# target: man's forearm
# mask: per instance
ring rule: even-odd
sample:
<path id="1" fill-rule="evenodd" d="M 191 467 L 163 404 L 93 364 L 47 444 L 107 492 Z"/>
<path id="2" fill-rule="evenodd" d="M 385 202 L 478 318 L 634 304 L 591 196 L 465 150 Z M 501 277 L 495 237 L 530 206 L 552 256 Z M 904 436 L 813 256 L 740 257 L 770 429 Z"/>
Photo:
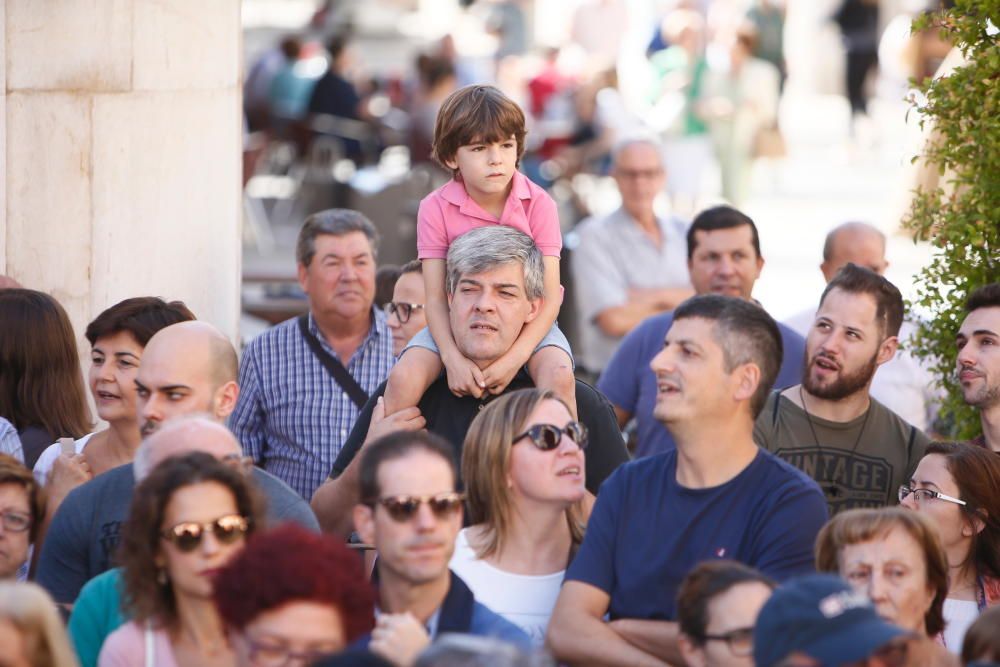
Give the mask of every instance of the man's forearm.
<path id="1" fill-rule="evenodd" d="M 669 664 L 637 646 L 618 633 L 615 629 L 601 620 L 583 613 L 564 613 L 558 616 L 554 616 L 547 635 L 547 643 L 558 660 L 577 667 L 591 666 L 600 667 L 669 667 Z"/>
<path id="2" fill-rule="evenodd" d="M 610 623 L 611 628 L 632 645 L 643 651 L 656 656 L 671 664 L 679 665 L 683 664 L 683 659 L 678 650 L 678 625 L 674 622 L 634 619 L 618 619 Z"/>
<path id="3" fill-rule="evenodd" d="M 354 529 L 351 509 L 358 502 L 359 490 L 359 481 L 357 457 L 355 457 L 341 475 L 335 479 L 327 479 L 314 493 L 310 505 L 318 520 L 322 531 L 347 537 Z"/>

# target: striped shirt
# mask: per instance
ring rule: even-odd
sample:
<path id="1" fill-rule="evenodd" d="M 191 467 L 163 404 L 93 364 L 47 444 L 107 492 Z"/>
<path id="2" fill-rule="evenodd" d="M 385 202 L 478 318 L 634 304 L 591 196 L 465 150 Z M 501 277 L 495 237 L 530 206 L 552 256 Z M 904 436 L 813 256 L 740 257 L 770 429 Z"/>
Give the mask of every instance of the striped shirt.
<path id="1" fill-rule="evenodd" d="M 240 397 L 230 420 L 230 427 L 241 443 L 245 454 L 252 457 L 257 465 L 284 481 L 307 500 L 326 478 L 360 411 L 313 353 L 300 331 L 296 317 L 274 327 L 254 339 L 243 352 L 239 372 Z M 367 336 L 346 365 L 348 372 L 367 393 L 371 394 L 387 376 L 394 361 L 392 339 L 382 312 L 373 308 L 373 323 Z M 320 333 L 311 313 L 308 330 L 329 354 L 336 358 L 336 354 Z"/>

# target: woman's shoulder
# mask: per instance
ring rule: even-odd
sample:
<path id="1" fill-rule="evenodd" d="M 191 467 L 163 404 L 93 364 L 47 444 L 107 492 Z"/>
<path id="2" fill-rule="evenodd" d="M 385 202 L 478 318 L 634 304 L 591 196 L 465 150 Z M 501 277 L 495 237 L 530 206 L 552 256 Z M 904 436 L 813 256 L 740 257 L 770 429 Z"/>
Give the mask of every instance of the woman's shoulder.
<path id="1" fill-rule="evenodd" d="M 131 621 L 119 627 L 108 636 L 101 649 L 98 661 L 98 667 L 113 667 L 146 664 L 147 634 L 147 626 L 136 621 Z M 159 667 L 175 667 L 168 631 L 161 628 L 151 630 L 154 658 L 153 664 Z"/>

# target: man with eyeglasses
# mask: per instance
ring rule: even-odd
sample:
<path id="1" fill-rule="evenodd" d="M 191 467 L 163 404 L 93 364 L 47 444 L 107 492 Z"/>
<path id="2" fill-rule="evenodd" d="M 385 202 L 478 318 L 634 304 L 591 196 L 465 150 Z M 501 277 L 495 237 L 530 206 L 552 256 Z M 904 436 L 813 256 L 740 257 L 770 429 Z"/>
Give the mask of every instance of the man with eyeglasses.
<path id="1" fill-rule="evenodd" d="M 775 587 L 774 582 L 754 569 L 734 561 L 723 560 L 703 563 L 697 566 L 686 576 L 679 589 L 677 600 L 677 613 L 679 629 L 679 648 L 687 667 L 753 667 L 753 634 L 755 622 L 761 608 L 770 597 Z"/>
<path id="2" fill-rule="evenodd" d="M 137 410 L 145 439 L 136 452 L 134 462 L 109 470 L 71 491 L 54 515 L 42 546 L 36 578 L 60 604 L 72 604 L 83 585 L 91 578 L 111 567 L 115 550 L 121 538 L 120 529 L 126 518 L 136 480 L 162 457 L 198 449 L 206 450 L 221 458 L 227 454 L 240 458 L 243 452 L 231 433 L 221 424 L 231 412 L 238 396 L 236 352 L 231 343 L 219 330 L 206 322 L 190 321 L 172 325 L 158 331 L 146 345 L 137 375 Z M 278 478 L 251 466 L 255 478 L 268 499 L 269 513 L 273 520 L 292 520 L 318 530 L 315 517 L 303 499 Z M 170 438 L 152 438 L 177 418 L 196 414 L 201 415 L 215 427 L 207 437 L 198 439 Z"/>
<path id="3" fill-rule="evenodd" d="M 1000 281 L 979 288 L 970 294 L 965 304 L 966 315 L 956 336 L 956 343 L 958 350 L 956 361 L 957 377 L 965 402 L 979 410 L 982 433 L 971 442 L 1000 454 Z"/>
<path id="4" fill-rule="evenodd" d="M 666 179 L 661 146 L 654 138 L 637 137 L 624 140 L 612 152 L 612 174 L 621 196 L 621 207 L 607 216 L 590 218 L 581 222 L 574 230 L 579 239 L 569 258 L 580 325 L 580 348 L 578 355 L 581 366 L 596 375 L 604 369 L 621 339 L 647 317 L 672 309 L 693 293 L 686 265 L 685 222 L 673 216 L 659 215 L 655 209 L 656 199 L 663 192 Z"/>
<path id="5" fill-rule="evenodd" d="M 409 341 L 416 333 L 427 326 L 425 310 L 425 289 L 422 274 L 422 263 L 418 260 L 414 260 L 402 266 L 393 290 L 392 301 L 385 304 L 385 312 L 393 343 L 393 354 L 398 358 Z"/>
<path id="6" fill-rule="evenodd" d="M 327 475 L 369 395 L 387 376 L 394 361 L 393 342 L 384 313 L 374 306 L 378 234 L 373 224 L 361 213 L 346 209 L 331 209 L 308 216 L 300 231 L 296 246 L 298 282 L 308 299 L 309 313 L 270 328 L 248 344 L 240 361 L 239 380 L 242 391 L 229 423 L 245 451 L 261 467 L 281 479 L 308 500 Z"/>
<path id="7" fill-rule="evenodd" d="M 741 298 L 702 294 L 685 301 L 676 310 L 660 351 L 649 364 L 656 377 L 657 393 L 653 416 L 668 428 L 676 441 L 675 450 L 629 462 L 616 470 L 601 487 L 581 547 L 570 565 L 548 628 L 547 642 L 560 662 L 620 666 L 681 664 L 675 596 L 690 568 L 705 560 L 734 559 L 778 580 L 813 571 L 813 543 L 828 514 L 820 490 L 805 474 L 757 446 L 752 436 L 754 422 L 777 375 L 782 346 L 778 326 L 762 308 Z"/>
<path id="8" fill-rule="evenodd" d="M 527 647 L 530 643 L 525 632 L 476 601 L 468 586 L 448 569 L 448 564 L 454 551 L 456 537 L 462 525 L 462 494 L 456 491 L 457 473 L 451 445 L 434 434 L 398 432 L 375 441 L 365 448 L 360 461 L 360 500 L 353 510 L 353 520 L 360 539 L 377 549 L 376 574 L 378 583 L 376 625 L 370 636 L 360 642 L 373 652 L 400 666 L 412 665 L 417 654 L 439 635 L 454 633 L 493 636 Z"/>

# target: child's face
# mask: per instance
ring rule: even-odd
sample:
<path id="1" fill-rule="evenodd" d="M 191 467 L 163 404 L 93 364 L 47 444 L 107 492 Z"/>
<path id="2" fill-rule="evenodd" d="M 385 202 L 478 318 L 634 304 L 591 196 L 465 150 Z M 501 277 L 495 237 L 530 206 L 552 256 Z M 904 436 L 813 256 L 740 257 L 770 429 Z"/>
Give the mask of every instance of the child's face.
<path id="1" fill-rule="evenodd" d="M 454 158 L 445 162 L 450 168 L 459 170 L 467 192 L 478 203 L 499 201 L 506 198 L 516 168 L 518 148 L 516 138 L 512 135 L 505 140 L 488 143 L 477 143 L 460 146 Z"/>

